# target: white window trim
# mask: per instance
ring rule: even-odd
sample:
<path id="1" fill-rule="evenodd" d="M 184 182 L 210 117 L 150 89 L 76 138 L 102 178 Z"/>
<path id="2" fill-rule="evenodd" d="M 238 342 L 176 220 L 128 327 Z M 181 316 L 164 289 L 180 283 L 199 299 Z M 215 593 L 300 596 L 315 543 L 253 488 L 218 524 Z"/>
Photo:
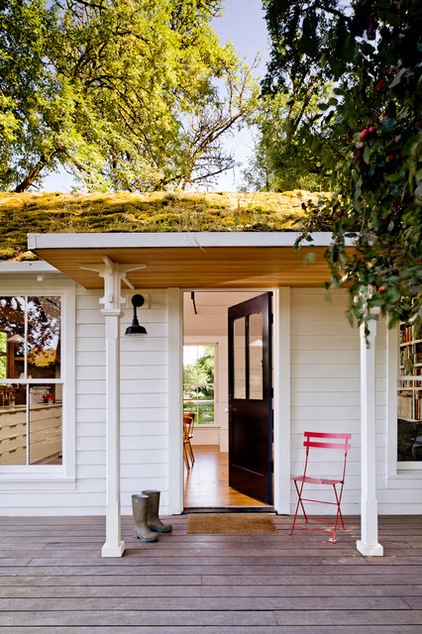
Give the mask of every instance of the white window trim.
<path id="1" fill-rule="evenodd" d="M 399 341 L 399 326 L 388 331 L 387 336 L 387 484 L 396 484 L 401 481 L 407 486 L 408 481 L 416 478 L 419 482 L 422 478 L 422 462 L 398 462 L 397 457 L 397 425 L 398 395 Z"/>
<path id="2" fill-rule="evenodd" d="M 63 398 L 62 427 L 63 431 L 62 446 L 63 461 L 61 465 L 0 465 L 0 491 L 9 491 L 12 483 L 15 491 L 44 490 L 47 484 L 50 490 L 75 489 L 75 336 L 75 283 L 67 278 L 61 278 L 39 275 L 36 279 L 32 276 L 23 278 L 16 276 L 12 279 L 2 279 L 0 286 L 0 295 L 33 295 L 60 295 L 62 299 L 62 318 L 61 322 L 62 332 L 62 355 L 61 378 L 60 382 L 63 386 Z"/>

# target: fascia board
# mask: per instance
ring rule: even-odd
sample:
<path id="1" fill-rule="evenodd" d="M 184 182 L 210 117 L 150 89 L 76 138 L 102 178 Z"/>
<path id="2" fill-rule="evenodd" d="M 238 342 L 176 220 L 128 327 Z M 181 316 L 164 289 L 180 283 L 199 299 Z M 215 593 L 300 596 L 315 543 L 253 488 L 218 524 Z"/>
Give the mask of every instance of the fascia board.
<path id="1" fill-rule="evenodd" d="M 28 249 L 33 250 L 45 249 L 136 248 L 179 248 L 200 247 L 204 248 L 221 247 L 293 247 L 297 239 L 301 234 L 297 232 L 182 232 L 178 233 L 122 233 L 118 234 L 98 233 L 53 234 L 28 234 Z M 328 232 L 317 232 L 312 234 L 313 241 L 305 244 L 309 246 L 322 247 L 328 247 L 331 242 L 332 234 Z M 348 240 L 346 244 L 353 246 L 353 240 Z"/>

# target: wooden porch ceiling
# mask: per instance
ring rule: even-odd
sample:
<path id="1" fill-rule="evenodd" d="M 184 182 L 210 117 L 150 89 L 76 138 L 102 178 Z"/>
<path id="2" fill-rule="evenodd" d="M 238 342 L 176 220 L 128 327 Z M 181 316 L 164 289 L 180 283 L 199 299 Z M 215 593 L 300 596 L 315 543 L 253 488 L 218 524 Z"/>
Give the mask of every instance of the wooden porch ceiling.
<path id="1" fill-rule="evenodd" d="M 318 287 L 329 278 L 329 271 L 323 256 L 327 246 L 317 246 L 295 250 L 291 244 L 276 245 L 273 240 L 269 245 L 255 244 L 252 237 L 250 245 L 221 245 L 197 243 L 180 246 L 180 242 L 174 246 L 155 245 L 125 246 L 72 246 L 61 248 L 59 244 L 55 247 L 38 244 L 31 248 L 37 255 L 88 289 L 102 288 L 104 280 L 95 272 L 80 267 L 103 265 L 105 258 L 124 265 L 147 265 L 142 270 L 128 272 L 127 279 L 137 288 L 165 288 L 170 287 L 193 288 L 218 288 L 223 289 L 272 288 L 281 286 L 302 287 Z M 312 261 L 308 260 L 312 252 Z"/>

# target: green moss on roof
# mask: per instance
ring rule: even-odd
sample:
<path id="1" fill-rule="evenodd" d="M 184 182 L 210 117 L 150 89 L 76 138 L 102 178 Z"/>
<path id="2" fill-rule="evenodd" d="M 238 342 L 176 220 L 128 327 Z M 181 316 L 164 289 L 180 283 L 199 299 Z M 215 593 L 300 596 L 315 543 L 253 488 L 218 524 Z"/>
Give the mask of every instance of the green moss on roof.
<path id="1" fill-rule="evenodd" d="M 16 260 L 35 259 L 34 255 L 27 251 L 27 233 L 75 233 L 142 232 L 265 231 L 299 231 L 305 212 L 302 205 L 311 199 L 315 204 L 321 195 L 298 190 L 283 193 L 189 193 L 179 192 L 96 194 L 73 194 L 53 193 L 31 194 L 0 193 L 0 259 Z"/>

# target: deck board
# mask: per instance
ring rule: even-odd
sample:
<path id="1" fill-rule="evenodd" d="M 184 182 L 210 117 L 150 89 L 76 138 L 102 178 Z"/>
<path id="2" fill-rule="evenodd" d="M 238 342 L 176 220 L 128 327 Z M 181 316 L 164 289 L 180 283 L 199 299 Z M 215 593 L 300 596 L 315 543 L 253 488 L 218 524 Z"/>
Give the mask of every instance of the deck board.
<path id="1" fill-rule="evenodd" d="M 354 546 L 359 536 L 359 518 L 347 518 L 348 531 L 339 531 L 339 542 L 331 545 L 324 534 L 298 531 L 289 537 L 290 518 L 274 516 L 277 532 L 264 534 L 187 535 L 187 516 L 171 517 L 174 528 L 172 534 L 160 535 L 158 543 L 147 544 L 133 538 L 133 518 L 123 517 L 122 534 L 127 549 L 123 558 L 101 559 L 100 551 L 104 538 L 104 517 L 0 518 L 0 632 L 16 634 L 197 634 L 199 627 L 202 634 L 319 634 L 376 634 L 419 633 L 422 629 L 422 517 L 381 517 L 379 521 L 380 542 L 384 547 L 385 557 L 363 558 Z"/>

